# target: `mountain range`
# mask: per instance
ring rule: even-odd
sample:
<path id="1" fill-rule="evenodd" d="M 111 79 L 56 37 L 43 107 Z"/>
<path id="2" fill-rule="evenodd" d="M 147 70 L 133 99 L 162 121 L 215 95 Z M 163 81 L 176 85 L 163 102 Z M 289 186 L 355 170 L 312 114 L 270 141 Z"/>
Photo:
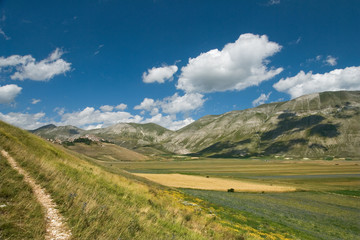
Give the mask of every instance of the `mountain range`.
<path id="1" fill-rule="evenodd" d="M 172 131 L 152 123 L 145 124 L 127 123 L 121 123 L 101 129 L 85 130 L 72 126 L 64 126 L 46 125 L 31 132 L 48 139 L 58 139 L 64 141 L 86 136 L 93 136 L 110 141 L 118 145 L 141 153 L 158 155 L 165 154 L 187 154 L 193 156 L 216 157 L 233 157 L 237 158 L 271 156 L 287 158 L 317 158 L 321 157 L 360 158 L 360 91 L 338 91 L 309 94 L 289 101 L 264 104 L 254 108 L 229 112 L 219 115 L 207 115 L 177 131 Z"/>

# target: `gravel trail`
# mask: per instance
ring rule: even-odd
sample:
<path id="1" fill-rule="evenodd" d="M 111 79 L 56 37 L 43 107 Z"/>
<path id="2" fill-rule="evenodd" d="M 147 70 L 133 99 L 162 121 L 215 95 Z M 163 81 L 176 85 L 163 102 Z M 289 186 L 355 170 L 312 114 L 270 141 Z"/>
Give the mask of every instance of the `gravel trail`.
<path id="1" fill-rule="evenodd" d="M 35 181 L 25 170 L 21 168 L 13 158 L 4 150 L 2 150 L 1 153 L 8 161 L 12 168 L 18 171 L 22 175 L 24 176 L 24 181 L 30 185 L 37 199 L 46 210 L 45 217 L 46 215 L 46 227 L 47 225 L 45 240 L 67 240 L 71 239 L 71 233 L 64 223 L 64 219 L 56 208 L 56 204 L 53 201 L 50 195 L 46 193 L 46 191 L 39 185 Z"/>

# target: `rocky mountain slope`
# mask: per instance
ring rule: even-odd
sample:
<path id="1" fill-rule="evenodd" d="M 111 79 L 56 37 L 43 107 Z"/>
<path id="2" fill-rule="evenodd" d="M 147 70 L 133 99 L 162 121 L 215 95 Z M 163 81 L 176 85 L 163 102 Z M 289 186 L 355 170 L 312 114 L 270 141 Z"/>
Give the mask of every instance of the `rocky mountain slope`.
<path id="1" fill-rule="evenodd" d="M 360 91 L 350 92 L 340 91 L 342 92 L 330 92 L 318 93 L 304 96 L 285 102 L 267 104 L 254 108 L 241 111 L 234 111 L 216 116 L 206 116 L 178 131 L 166 144 L 169 149 L 173 146 L 180 146 L 175 151 L 187 150 L 191 153 L 202 155 L 218 157 L 234 157 L 268 155 L 279 155 L 308 157 L 335 156 L 351 157 L 360 156 Z"/>
<path id="2" fill-rule="evenodd" d="M 156 153 L 170 152 L 180 154 L 190 154 L 199 156 L 218 157 L 237 157 L 264 156 L 313 157 L 360 157 L 360 91 L 340 91 L 336 92 L 326 92 L 307 95 L 285 102 L 266 104 L 250 109 L 229 112 L 221 115 L 214 115 L 206 116 L 175 132 L 166 129 L 154 124 L 146 124 L 122 123 L 102 129 L 87 131 L 68 126 L 64 127 L 48 126 L 32 131 L 43 137 L 54 137 L 62 138 L 66 136 L 74 136 L 90 134 L 112 141 L 119 145 L 141 151 L 150 148 L 152 153 L 159 151 Z"/>

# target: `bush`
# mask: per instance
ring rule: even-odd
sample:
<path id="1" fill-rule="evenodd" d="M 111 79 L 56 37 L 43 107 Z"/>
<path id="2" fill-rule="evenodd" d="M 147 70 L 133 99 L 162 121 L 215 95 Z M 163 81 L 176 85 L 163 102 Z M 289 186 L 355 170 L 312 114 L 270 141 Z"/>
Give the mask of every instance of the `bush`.
<path id="1" fill-rule="evenodd" d="M 228 192 L 234 192 L 236 191 L 232 188 L 231 188 L 226 191 Z"/>

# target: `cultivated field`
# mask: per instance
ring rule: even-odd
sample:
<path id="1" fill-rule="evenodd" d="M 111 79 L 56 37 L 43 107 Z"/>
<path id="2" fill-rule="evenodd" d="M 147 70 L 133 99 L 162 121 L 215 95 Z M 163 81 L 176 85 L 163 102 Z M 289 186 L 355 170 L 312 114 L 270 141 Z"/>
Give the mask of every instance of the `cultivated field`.
<path id="1" fill-rule="evenodd" d="M 186 175 L 182 174 L 150 174 L 138 173 L 134 175 L 136 175 L 150 180 L 163 185 L 172 187 L 209 190 L 227 191 L 227 190 L 232 188 L 237 192 L 283 192 L 294 191 L 297 190 L 293 187 L 280 186 L 269 184 L 254 183 L 246 181 L 235 180 L 209 177 Z"/>
<path id="2" fill-rule="evenodd" d="M 220 218 L 223 223 L 242 232 L 249 232 L 265 239 L 325 239 L 360 239 L 360 161 L 334 160 L 330 161 L 322 160 L 296 160 L 258 159 L 190 159 L 175 158 L 175 161 L 141 162 L 124 163 L 114 162 L 110 164 L 101 163 L 112 169 L 124 169 L 155 182 L 168 186 L 175 187 L 199 200 L 195 204 L 201 204 L 213 209 L 213 214 Z M 270 192 L 246 193 L 234 187 L 236 182 L 241 186 L 251 182 L 255 188 L 281 186 L 297 190 L 294 192 Z M 230 188 L 234 188 L 236 192 L 223 192 Z M 221 182 L 226 186 L 218 187 Z"/>

